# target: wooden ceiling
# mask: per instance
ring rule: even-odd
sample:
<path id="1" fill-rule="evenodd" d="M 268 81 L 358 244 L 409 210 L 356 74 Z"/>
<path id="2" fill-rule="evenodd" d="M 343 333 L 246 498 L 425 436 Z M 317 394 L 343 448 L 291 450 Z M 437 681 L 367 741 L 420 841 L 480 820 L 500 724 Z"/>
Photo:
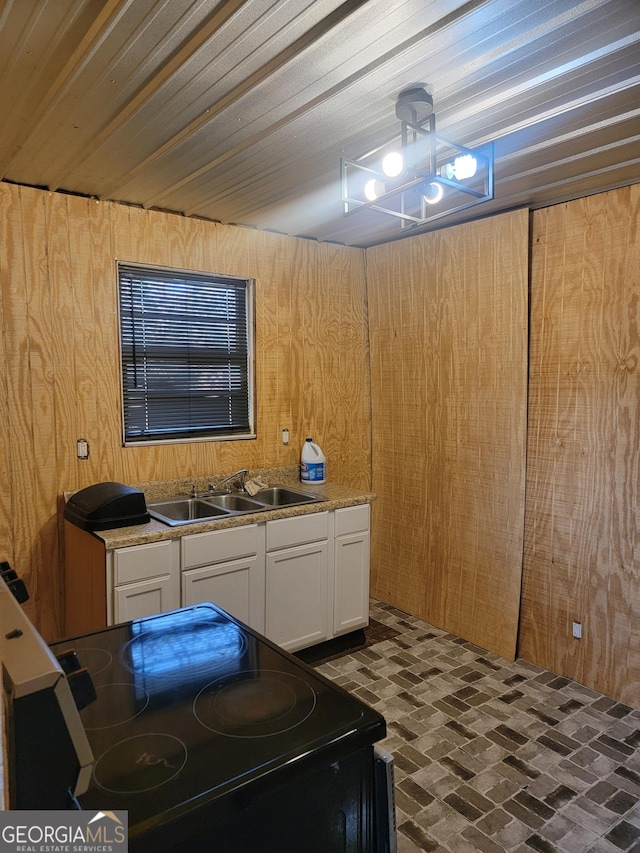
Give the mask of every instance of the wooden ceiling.
<path id="1" fill-rule="evenodd" d="M 345 0 L 4 0 L 0 7 L 0 176 L 5 180 L 342 243 L 364 246 L 399 238 L 398 220 L 365 210 L 344 218 L 340 196 L 340 156 L 359 156 L 396 132 L 395 98 L 406 87 L 421 85 L 433 96 L 439 133 L 465 146 L 495 142 L 495 199 L 437 226 L 521 206 L 539 207 L 640 181 L 640 6 L 638 0 Z"/>

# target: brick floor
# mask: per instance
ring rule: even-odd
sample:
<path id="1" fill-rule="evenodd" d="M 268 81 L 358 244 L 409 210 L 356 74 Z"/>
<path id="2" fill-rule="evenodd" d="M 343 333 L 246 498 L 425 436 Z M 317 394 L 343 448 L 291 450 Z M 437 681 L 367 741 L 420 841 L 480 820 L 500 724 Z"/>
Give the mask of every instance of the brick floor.
<path id="1" fill-rule="evenodd" d="M 372 601 L 371 618 L 398 632 L 397 636 L 319 664 L 318 670 L 380 711 L 387 719 L 388 735 L 381 745 L 394 755 L 399 853 L 423 851 L 546 853 L 562 853 L 640 851 L 640 712 L 521 660 L 512 663 L 382 603 Z"/>

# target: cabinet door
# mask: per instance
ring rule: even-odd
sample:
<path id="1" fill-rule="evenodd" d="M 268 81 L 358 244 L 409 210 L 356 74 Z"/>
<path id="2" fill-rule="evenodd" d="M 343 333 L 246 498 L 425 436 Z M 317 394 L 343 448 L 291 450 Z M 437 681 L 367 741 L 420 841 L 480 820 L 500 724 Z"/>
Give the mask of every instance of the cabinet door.
<path id="1" fill-rule="evenodd" d="M 115 624 L 175 609 L 180 606 L 179 597 L 177 593 L 175 579 L 171 576 L 162 576 L 117 587 L 114 590 L 114 620 Z"/>
<path id="2" fill-rule="evenodd" d="M 317 543 L 267 553 L 266 570 L 265 632 L 267 637 L 285 649 L 291 651 L 303 648 L 325 640 L 329 637 L 328 602 L 328 542 Z"/>
<path id="3" fill-rule="evenodd" d="M 369 623 L 369 578 L 370 536 L 368 532 L 359 532 L 339 537 L 335 540 L 334 563 L 334 602 L 333 631 L 335 635 L 366 627 Z"/>
<path id="4" fill-rule="evenodd" d="M 184 606 L 211 601 L 233 616 L 249 625 L 256 630 L 262 632 L 264 628 L 264 599 L 260 592 L 263 585 L 259 576 L 259 567 L 257 557 L 253 557 L 187 570 L 182 573 L 182 601 Z"/>

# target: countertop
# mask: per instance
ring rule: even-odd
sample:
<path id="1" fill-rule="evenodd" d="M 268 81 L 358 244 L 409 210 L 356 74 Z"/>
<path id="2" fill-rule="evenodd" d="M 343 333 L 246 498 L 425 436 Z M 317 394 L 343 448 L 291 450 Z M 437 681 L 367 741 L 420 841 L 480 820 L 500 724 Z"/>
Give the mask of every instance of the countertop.
<path id="1" fill-rule="evenodd" d="M 328 482 L 321 484 L 302 484 L 297 477 L 298 467 L 264 470 L 250 471 L 249 478 L 259 475 L 270 485 L 287 485 L 303 491 L 323 496 L 323 502 L 278 508 L 252 513 L 224 516 L 172 527 L 154 519 L 146 524 L 101 531 L 97 531 L 93 534 L 103 541 L 107 550 L 165 540 L 177 539 L 187 535 L 286 518 L 342 508 L 375 501 L 376 494 Z M 161 483 L 131 484 L 144 491 L 147 501 L 182 494 L 188 495 L 193 484 L 197 491 L 206 491 L 208 478 L 199 478 L 195 480 L 177 480 Z"/>

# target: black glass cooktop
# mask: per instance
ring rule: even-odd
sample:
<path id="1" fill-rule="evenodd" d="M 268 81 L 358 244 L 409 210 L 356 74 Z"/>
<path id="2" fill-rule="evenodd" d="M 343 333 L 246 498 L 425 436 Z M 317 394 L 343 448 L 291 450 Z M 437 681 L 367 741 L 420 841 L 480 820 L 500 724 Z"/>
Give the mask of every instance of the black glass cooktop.
<path id="1" fill-rule="evenodd" d="M 354 749 L 385 737 L 385 722 L 381 716 L 273 644 L 243 626 L 211 604 L 203 604 L 131 622 L 51 645 L 56 656 L 72 648 L 92 676 L 98 698 L 80 713 L 96 760 L 90 790 L 79 799 L 83 809 L 127 809 L 130 829 L 166 820 L 244 787 L 248 783 L 335 749 Z"/>

